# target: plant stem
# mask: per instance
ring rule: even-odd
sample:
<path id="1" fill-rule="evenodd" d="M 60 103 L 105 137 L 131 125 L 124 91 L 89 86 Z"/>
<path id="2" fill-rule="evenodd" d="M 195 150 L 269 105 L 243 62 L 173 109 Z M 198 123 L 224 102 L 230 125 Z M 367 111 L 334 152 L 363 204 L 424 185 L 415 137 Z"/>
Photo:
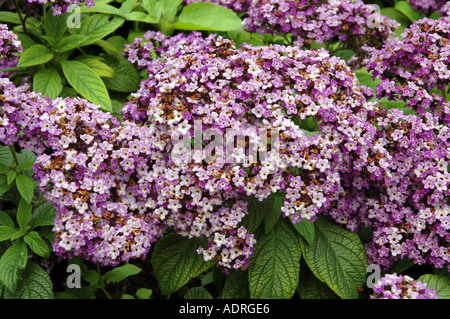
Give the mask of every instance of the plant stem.
<path id="1" fill-rule="evenodd" d="M 32 205 L 32 210 L 33 210 L 39 207 L 47 202 L 48 201 L 44 198 L 40 200 L 39 201 Z"/>
<path id="2" fill-rule="evenodd" d="M 17 0 L 13 0 L 15 8 L 16 8 L 18 14 L 22 24 L 23 28 L 25 34 L 28 35 L 26 24 L 26 19 L 28 15 L 28 12 L 24 19 L 23 15 L 22 17 L 22 13 L 18 5 Z"/>
<path id="3" fill-rule="evenodd" d="M 442 88 L 443 99 L 444 97 L 444 102 L 448 102 L 447 89 L 448 88 L 444 88 L 443 90 Z"/>
<path id="4" fill-rule="evenodd" d="M 111 295 L 108 292 L 105 288 L 103 279 L 101 275 L 100 263 L 97 263 L 97 270 L 99 277 L 100 283 L 100 288 L 106 296 L 108 299 L 112 299 Z"/>
<path id="5" fill-rule="evenodd" d="M 19 165 L 19 160 L 18 162 L 17 154 L 15 150 L 14 144 L 10 144 L 12 145 L 9 145 L 9 148 L 13 157 L 16 167 Z"/>

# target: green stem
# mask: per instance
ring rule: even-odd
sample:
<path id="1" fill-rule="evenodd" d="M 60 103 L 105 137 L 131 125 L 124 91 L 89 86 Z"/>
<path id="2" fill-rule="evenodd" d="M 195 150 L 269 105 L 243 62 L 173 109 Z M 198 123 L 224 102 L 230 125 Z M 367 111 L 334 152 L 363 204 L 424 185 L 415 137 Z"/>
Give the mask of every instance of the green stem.
<path id="1" fill-rule="evenodd" d="M 100 288 L 103 292 L 106 295 L 107 299 L 112 299 L 111 295 L 108 292 L 105 288 L 103 279 L 101 275 L 100 263 L 97 263 L 97 271 L 100 279 Z"/>
<path id="2" fill-rule="evenodd" d="M 448 88 L 444 88 L 443 90 L 442 88 L 443 99 L 444 97 L 444 102 L 448 102 L 447 89 Z"/>
<path id="3" fill-rule="evenodd" d="M 10 144 L 12 145 L 9 145 L 9 148 L 13 157 L 16 167 L 19 165 L 19 160 L 18 162 L 17 154 L 15 150 L 14 144 Z"/>
<path id="4" fill-rule="evenodd" d="M 23 19 L 22 13 L 18 5 L 17 0 L 13 0 L 15 8 L 16 8 L 18 14 L 21 21 L 23 28 L 25 34 L 28 35 L 26 24 L 26 20 L 27 16 L 24 18 Z"/>
<path id="5" fill-rule="evenodd" d="M 32 205 L 32 210 L 33 210 L 39 207 L 47 202 L 48 201 L 44 198 L 40 200 L 39 201 Z"/>

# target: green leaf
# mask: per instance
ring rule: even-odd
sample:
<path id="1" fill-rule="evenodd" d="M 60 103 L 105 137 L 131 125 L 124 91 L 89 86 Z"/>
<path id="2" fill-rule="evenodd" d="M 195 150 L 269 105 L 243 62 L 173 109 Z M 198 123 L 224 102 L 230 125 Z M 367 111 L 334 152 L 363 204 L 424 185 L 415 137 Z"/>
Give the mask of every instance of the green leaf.
<path id="1" fill-rule="evenodd" d="M 0 211 L 0 225 L 8 226 L 12 228 L 15 228 L 15 225 L 13 219 L 6 213 L 2 211 Z"/>
<path id="2" fill-rule="evenodd" d="M 136 292 L 136 297 L 139 299 L 150 299 L 151 296 L 153 291 L 152 289 L 144 288 L 139 288 Z"/>
<path id="3" fill-rule="evenodd" d="M 253 254 L 250 259 L 248 271 L 249 289 L 251 298 L 256 299 L 290 299 L 294 294 L 298 285 L 300 266 L 301 251 L 296 231 L 293 228 L 285 219 L 280 219 L 270 233 L 258 239 Z"/>
<path id="4" fill-rule="evenodd" d="M 90 39 L 88 36 L 79 34 L 73 34 L 66 37 L 65 37 L 58 42 L 55 48 L 55 51 L 60 53 L 72 50 L 84 46 L 88 43 Z"/>
<path id="5" fill-rule="evenodd" d="M 102 13 L 106 14 L 117 15 L 123 17 L 125 17 L 123 13 L 117 8 L 111 5 L 104 3 L 100 3 L 90 7 L 84 6 L 86 5 L 81 6 L 80 11 L 82 13 Z"/>
<path id="6" fill-rule="evenodd" d="M 427 283 L 427 287 L 436 291 L 438 295 L 438 299 L 450 299 L 450 274 L 446 273 L 448 274 L 444 275 L 426 274 L 421 276 L 417 279 L 417 280 L 424 283 Z"/>
<path id="7" fill-rule="evenodd" d="M 190 239 L 173 233 L 169 233 L 155 244 L 152 260 L 153 258 L 154 274 L 157 280 L 162 293 L 167 295 L 176 291 L 182 287 L 193 278 L 205 271 L 213 265 L 214 261 L 205 262 L 202 255 L 198 254 L 197 249 L 205 242 L 197 238 Z"/>
<path id="8" fill-rule="evenodd" d="M 12 184 L 12 183 L 15 179 L 17 175 L 17 172 L 13 170 L 12 170 L 8 172 L 7 177 L 7 182 L 8 184 Z"/>
<path id="9" fill-rule="evenodd" d="M 85 19 L 81 23 L 81 28 L 74 32 L 77 34 L 87 36 L 88 38 L 84 43 L 84 45 L 95 43 L 95 42 L 104 38 L 108 35 L 112 33 L 117 29 L 126 21 L 122 18 L 117 16 L 113 16 L 106 14 L 95 14 Z"/>
<path id="10" fill-rule="evenodd" d="M 128 13 L 125 16 L 127 21 L 134 21 L 147 23 L 151 24 L 155 24 L 159 22 L 159 18 L 157 18 L 154 16 L 152 16 L 143 12 L 135 11 Z"/>
<path id="11" fill-rule="evenodd" d="M 113 268 L 111 271 L 109 271 L 103 275 L 103 280 L 108 280 L 114 283 L 116 283 L 121 281 L 130 276 L 136 275 L 136 274 L 140 273 L 142 269 L 132 264 L 127 263 L 121 266 Z"/>
<path id="12" fill-rule="evenodd" d="M 110 97 L 105 85 L 100 77 L 90 68 L 82 62 L 65 60 L 60 62 L 64 73 L 70 85 L 81 95 L 92 103 L 99 105 L 105 110 L 111 110 L 112 107 Z"/>
<path id="13" fill-rule="evenodd" d="M 203 287 L 201 286 L 196 286 L 198 287 L 193 287 L 188 290 L 184 296 L 184 299 L 213 299 L 212 295 Z"/>
<path id="14" fill-rule="evenodd" d="M 105 57 L 105 62 L 112 68 L 114 72 L 114 76 L 110 78 L 104 78 L 103 80 L 107 88 L 114 91 L 128 93 L 135 92 L 139 88 L 140 78 L 139 74 L 131 62 L 121 56 L 118 62 L 111 56 Z"/>
<path id="15" fill-rule="evenodd" d="M 293 224 L 294 227 L 298 232 L 306 241 L 309 245 L 313 244 L 315 235 L 315 229 L 314 222 L 311 222 L 305 219 L 304 219 L 299 222 Z"/>
<path id="16" fill-rule="evenodd" d="M 34 161 L 26 161 L 24 162 L 19 164 L 17 168 L 17 171 L 21 171 L 32 168 L 34 164 Z"/>
<path id="17" fill-rule="evenodd" d="M 81 56 L 76 59 L 76 60 L 85 64 L 93 70 L 99 77 L 113 78 L 115 74 L 115 71 L 109 66 L 105 63 L 97 59 L 89 57 L 90 56 Z"/>
<path id="18" fill-rule="evenodd" d="M 233 10 L 227 8 L 210 2 L 196 2 L 188 5 L 184 7 L 179 16 L 177 21 L 174 25 L 175 29 L 186 30 L 211 31 L 236 31 L 241 29 L 242 25 L 242 21 Z"/>
<path id="19" fill-rule="evenodd" d="M 32 208 L 31 204 L 24 199 L 22 198 L 19 203 L 17 211 L 17 221 L 19 226 L 21 230 L 26 231 L 27 229 L 28 224 L 31 218 L 31 214 Z"/>
<path id="20" fill-rule="evenodd" d="M 7 295 L 8 298 L 15 299 L 53 299 L 53 285 L 50 277 L 45 270 L 35 263 L 31 261 L 27 263 L 25 270 L 22 275 L 22 277 L 13 293 Z"/>
<path id="21" fill-rule="evenodd" d="M 395 9 L 402 13 L 412 22 L 419 20 L 425 17 L 426 15 L 419 12 L 415 10 L 409 2 L 405 1 L 399 1 L 395 3 L 394 9 Z"/>
<path id="22" fill-rule="evenodd" d="M 315 235 L 313 245 L 308 245 L 301 237 L 300 241 L 304 258 L 307 264 L 317 278 L 328 285 L 338 296 L 344 299 L 358 299 L 358 288 L 363 286 L 365 282 L 367 266 L 367 259 L 364 248 L 359 237 L 354 233 L 340 227 L 326 217 L 320 216 L 314 223 L 315 227 Z"/>
<path id="23" fill-rule="evenodd" d="M 0 225 L 0 242 L 3 241 L 11 239 L 11 238 L 17 231 L 17 229 L 13 228 L 9 227 L 11 226 L 6 226 Z"/>
<path id="24" fill-rule="evenodd" d="M 265 234 L 269 233 L 277 223 L 281 215 L 281 209 L 284 204 L 285 194 L 283 193 L 273 193 L 267 197 L 263 202 L 264 208 L 266 212 L 264 217 L 265 227 Z"/>
<path id="25" fill-rule="evenodd" d="M 34 162 L 36 161 L 36 155 L 31 151 L 27 149 L 23 149 L 20 153 L 17 153 L 17 157 L 19 164 L 19 165 L 25 162 L 31 161 Z M 25 169 L 21 172 L 31 178 L 33 177 L 34 173 L 33 169 L 31 168 L 27 169 Z"/>
<path id="26" fill-rule="evenodd" d="M 34 211 L 32 216 L 31 219 L 31 229 L 33 229 L 40 226 L 53 226 L 55 217 L 56 217 L 56 210 L 52 204 L 47 202 L 47 203 L 43 204 Z"/>
<path id="27" fill-rule="evenodd" d="M 249 299 L 250 295 L 249 288 L 248 275 L 248 271 L 231 271 L 229 275 L 227 275 L 225 281 L 223 289 L 221 295 L 221 299 Z"/>
<path id="28" fill-rule="evenodd" d="M 301 299 L 316 299 L 314 300 L 321 299 L 339 299 L 339 297 L 324 283 L 317 279 L 308 267 L 302 267 L 302 271 L 300 273 L 300 278 L 298 287 L 297 291 Z"/>
<path id="29" fill-rule="evenodd" d="M 0 196 L 6 193 L 12 187 L 12 183 L 8 183 L 7 178 L 7 176 L 3 175 L 1 175 L 0 178 Z"/>
<path id="30" fill-rule="evenodd" d="M 257 198 L 251 197 L 247 199 L 248 203 L 248 213 L 243 218 L 240 224 L 246 228 L 249 233 L 254 233 L 260 225 L 264 219 L 266 212 L 264 208 L 263 201 L 259 201 Z"/>
<path id="31" fill-rule="evenodd" d="M 19 280 L 21 274 L 20 273 L 21 270 L 25 269 L 28 260 L 27 247 L 24 241 L 20 240 L 16 240 L 4 253 L 0 259 L 0 282 L 13 292 Z"/>
<path id="32" fill-rule="evenodd" d="M 53 68 L 45 68 L 36 73 L 33 79 L 33 90 L 36 92 L 41 93 L 45 96 L 49 97 L 51 99 L 55 99 L 61 93 L 62 89 L 62 80 L 58 72 Z"/>
<path id="33" fill-rule="evenodd" d="M 30 204 L 34 194 L 34 185 L 31 179 L 27 176 L 23 174 L 18 174 L 16 178 L 16 185 L 19 192 L 23 198 L 24 199 Z"/>
<path id="34" fill-rule="evenodd" d="M 13 155 L 12 155 L 10 150 L 9 147 L 4 146 L 0 146 L 0 163 L 9 167 L 11 167 L 12 164 L 14 160 Z"/>
<path id="35" fill-rule="evenodd" d="M 52 59 L 54 55 L 48 48 L 41 44 L 37 44 L 24 51 L 20 57 L 17 67 L 26 67 L 44 64 Z"/>
<path id="36" fill-rule="evenodd" d="M 45 17 L 44 25 L 45 33 L 52 43 L 55 44 L 59 42 L 62 38 L 67 29 L 67 20 L 68 16 L 67 14 L 53 15 L 52 10 L 48 10 Z"/>
<path id="37" fill-rule="evenodd" d="M 32 250 L 35 253 L 40 256 L 44 258 L 49 258 L 50 256 L 50 250 L 48 245 L 40 236 L 36 231 L 31 231 L 24 236 L 24 240 Z"/>

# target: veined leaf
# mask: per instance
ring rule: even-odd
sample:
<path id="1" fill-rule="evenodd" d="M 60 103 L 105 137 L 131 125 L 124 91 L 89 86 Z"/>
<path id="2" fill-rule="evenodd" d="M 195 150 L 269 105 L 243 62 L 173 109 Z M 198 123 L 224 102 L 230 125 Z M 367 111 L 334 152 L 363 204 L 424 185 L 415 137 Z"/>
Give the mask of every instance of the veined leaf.
<path id="1" fill-rule="evenodd" d="M 300 268 L 301 251 L 298 236 L 292 226 L 284 219 L 280 219 L 271 232 L 259 239 L 255 246 L 254 252 L 250 260 L 248 271 L 249 288 L 251 298 L 256 299 L 290 299 L 294 294 L 298 285 Z"/>
<path id="2" fill-rule="evenodd" d="M 49 258 L 50 254 L 50 250 L 48 245 L 40 236 L 36 231 L 31 231 L 24 236 L 25 241 L 32 250 L 35 253 L 40 256 L 44 258 Z"/>
<path id="3" fill-rule="evenodd" d="M 24 199 L 29 203 L 30 203 L 33 197 L 34 193 L 34 185 L 31 179 L 27 176 L 23 174 L 18 174 L 16 178 L 16 185 L 19 192 L 23 198 Z"/>
<path id="4" fill-rule="evenodd" d="M 367 258 L 362 244 L 358 235 L 340 227 L 325 217 L 319 216 L 314 223 L 315 227 L 315 235 L 313 245 L 308 245 L 302 237 L 300 241 L 304 258 L 307 264 L 317 278 L 326 284 L 340 297 L 344 299 L 358 299 L 358 287 L 362 287 L 365 282 L 367 266 Z"/>
<path id="5" fill-rule="evenodd" d="M 115 74 L 115 71 L 109 66 L 105 63 L 97 59 L 84 56 L 81 56 L 75 60 L 85 64 L 93 70 L 99 77 L 113 78 Z"/>
<path id="6" fill-rule="evenodd" d="M 43 64 L 51 60 L 54 56 L 48 48 L 40 44 L 36 44 L 24 51 L 20 57 L 17 67 L 26 67 Z"/>
<path id="7" fill-rule="evenodd" d="M 77 34 L 87 36 L 88 38 L 84 43 L 84 45 L 92 44 L 93 43 L 104 38 L 108 35 L 112 33 L 117 29 L 124 23 L 125 19 L 117 16 L 111 16 L 107 14 L 95 14 L 81 21 L 81 28 L 75 32 Z"/>
<path id="8" fill-rule="evenodd" d="M 24 199 L 22 198 L 19 203 L 17 211 L 17 221 L 19 226 L 21 230 L 26 231 L 27 229 L 28 223 L 30 222 L 31 216 L 32 207 L 31 204 Z"/>
<path id="9" fill-rule="evenodd" d="M 65 60 L 60 62 L 64 73 L 70 85 L 81 95 L 92 103 L 102 106 L 106 110 L 110 111 L 112 107 L 108 92 L 105 85 L 100 77 L 93 70 L 83 63 L 76 61 Z"/>
<path id="10" fill-rule="evenodd" d="M 439 300 L 440 299 L 450 299 L 450 274 L 447 273 L 446 275 L 427 274 L 420 276 L 417 280 L 424 283 L 427 283 L 427 288 L 433 289 L 437 292 Z"/>
<path id="11" fill-rule="evenodd" d="M 29 261 L 26 266 L 21 279 L 18 283 L 17 287 L 13 291 L 6 294 L 6 298 L 17 299 L 53 299 L 53 285 L 50 276 L 40 266 L 33 262 Z"/>
<path id="12" fill-rule="evenodd" d="M 195 238 L 189 239 L 173 233 L 170 233 L 157 242 L 154 249 L 153 256 L 154 273 L 163 294 L 167 295 L 178 290 L 190 280 L 205 271 L 213 265 L 214 261 L 205 262 L 202 255 L 197 253 L 197 249 L 204 244 L 201 239 Z"/>
<path id="13" fill-rule="evenodd" d="M 57 71 L 53 68 L 45 68 L 36 73 L 33 79 L 33 90 L 36 92 L 42 93 L 43 95 L 48 97 L 51 99 L 55 99 L 61 93 L 62 89 L 62 80 L 60 76 Z"/>
<path id="14" fill-rule="evenodd" d="M 23 240 L 16 240 L 4 253 L 0 259 L 0 282 L 4 284 L 8 289 L 12 291 L 15 289 L 20 277 L 20 271 L 26 268 L 27 260 L 28 260 L 27 247 Z"/>

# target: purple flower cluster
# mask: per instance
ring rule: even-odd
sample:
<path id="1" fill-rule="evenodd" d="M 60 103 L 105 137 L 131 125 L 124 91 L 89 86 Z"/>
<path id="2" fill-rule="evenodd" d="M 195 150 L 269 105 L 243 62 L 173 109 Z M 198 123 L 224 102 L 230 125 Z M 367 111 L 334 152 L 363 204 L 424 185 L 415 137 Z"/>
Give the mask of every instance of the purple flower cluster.
<path id="1" fill-rule="evenodd" d="M 320 43 L 335 39 L 345 43 L 345 47 L 359 52 L 361 47 L 365 44 L 378 48 L 391 39 L 395 37 L 394 31 L 400 24 L 378 13 L 373 5 L 365 4 L 360 0 L 356 1 L 346 0 L 341 1 L 327 0 L 300 1 L 284 0 L 253 0 L 248 10 L 248 15 L 244 20 L 244 24 L 249 31 L 263 34 L 268 33 L 282 35 L 288 33 L 292 34 L 298 45 L 308 47 L 313 41 Z"/>
<path id="2" fill-rule="evenodd" d="M 442 6 L 440 10 L 440 17 L 448 17 L 446 18 L 450 17 L 450 2 L 448 2 Z"/>
<path id="3" fill-rule="evenodd" d="M 77 0 L 28 0 L 29 5 L 38 3 L 37 4 L 41 5 L 49 3 L 51 6 L 54 15 L 59 15 L 67 13 L 67 12 L 71 7 L 72 6 L 76 6 L 78 5 L 83 1 Z M 95 5 L 95 4 L 94 0 L 84 0 L 83 2 L 85 3 L 87 7 L 90 7 Z"/>
<path id="4" fill-rule="evenodd" d="M 18 54 L 22 53 L 22 47 L 21 43 L 18 38 L 19 37 L 7 28 L 9 27 L 5 24 L 0 24 L 0 57 L 3 59 L 10 59 Z"/>
<path id="5" fill-rule="evenodd" d="M 412 6 L 415 10 L 426 13 L 431 13 L 440 9 L 442 9 L 440 8 L 448 2 L 445 0 L 407 0 Z"/>
<path id="6" fill-rule="evenodd" d="M 223 210 L 224 203 L 232 203 L 243 197 L 254 196 L 260 200 L 277 191 L 286 192 L 286 198 L 282 209 L 283 215 L 297 222 L 303 219 L 314 220 L 317 214 L 326 212 L 339 201 L 347 186 L 356 185 L 363 188 L 364 180 L 353 180 L 353 167 L 374 166 L 368 162 L 369 147 L 375 135 L 375 127 L 366 121 L 369 113 L 376 110 L 375 103 L 367 103 L 354 75 L 344 61 L 323 50 L 302 50 L 298 48 L 274 45 L 255 48 L 245 44 L 237 51 L 231 41 L 212 35 L 204 40 L 199 32 L 186 36 L 179 34 L 168 40 L 158 38 L 158 47 L 154 40 L 144 43 L 139 40 L 128 48 L 128 56 L 131 61 L 147 67 L 149 79 L 142 82 L 139 90 L 123 108 L 121 117 L 140 123 L 157 126 L 160 131 L 166 132 L 164 140 L 160 142 L 161 150 L 173 156 L 164 164 L 171 168 L 158 176 L 166 186 L 159 191 L 169 195 L 168 200 L 183 208 L 189 219 L 181 219 L 188 235 L 192 233 L 195 219 L 190 216 L 195 212 L 209 210 Z M 258 128 L 260 132 L 277 132 L 280 139 L 272 141 L 271 151 L 257 161 L 245 162 L 251 154 L 244 152 L 233 152 L 230 161 L 207 161 L 205 156 L 209 149 L 192 151 L 179 142 L 179 136 L 188 136 L 187 145 L 191 145 L 197 134 L 204 136 L 200 143 L 211 143 L 206 133 L 213 131 L 225 137 L 231 132 L 247 132 L 248 128 Z M 301 123 L 310 119 L 316 120 L 321 129 L 312 136 L 301 129 Z M 182 200 L 177 199 L 176 186 L 180 176 L 184 176 L 191 186 L 184 190 Z M 259 134 L 249 131 L 250 140 L 261 146 L 263 140 Z M 210 229 L 217 217 L 208 214 L 202 223 Z M 148 58 L 157 46 L 161 58 L 152 60 Z M 247 213 L 244 208 L 237 213 L 238 221 Z M 215 155 L 226 153 L 227 149 L 215 148 Z M 145 39 L 152 40 L 161 34 L 151 33 Z M 170 218 L 176 220 L 181 218 L 178 212 Z M 359 206 L 355 206 L 351 213 L 355 213 Z"/>
<path id="7" fill-rule="evenodd" d="M 371 299 L 438 299 L 438 295 L 436 291 L 427 287 L 427 284 L 416 280 L 406 275 L 400 275 L 393 273 L 395 274 L 387 274 L 383 277 L 380 280 L 373 288 L 373 295 L 370 296 Z"/>
<path id="8" fill-rule="evenodd" d="M 379 50 L 369 50 L 369 57 L 366 66 L 368 70 L 372 72 L 372 76 L 382 81 L 377 87 L 377 98 L 385 97 L 395 101 L 401 100 L 405 101 L 407 107 L 411 107 L 420 114 L 429 111 L 433 112 L 445 102 L 447 87 L 450 83 L 450 71 L 449 67 L 450 61 L 450 20 L 442 18 L 437 20 L 425 18 L 413 23 L 402 35 L 402 40 L 395 43 L 387 43 Z M 433 89 L 437 89 L 442 95 L 437 94 Z"/>
<path id="9" fill-rule="evenodd" d="M 387 269 L 397 260 L 408 259 L 419 265 L 427 263 L 439 268 L 450 266 L 450 212 L 448 204 L 450 174 L 447 168 L 450 161 L 448 125 L 440 123 L 440 114 L 432 115 L 428 113 L 423 117 L 413 115 L 405 116 L 403 112 L 398 110 L 392 110 L 388 113 L 382 112 L 375 123 L 379 126 L 374 144 L 372 158 L 378 158 L 377 154 L 384 155 L 378 162 L 381 171 L 371 173 L 367 180 L 370 186 L 364 191 L 365 202 L 357 217 L 366 225 L 374 229 L 373 240 L 366 245 L 366 253 L 371 261 Z M 450 114 L 449 104 L 442 108 L 442 113 Z"/>

